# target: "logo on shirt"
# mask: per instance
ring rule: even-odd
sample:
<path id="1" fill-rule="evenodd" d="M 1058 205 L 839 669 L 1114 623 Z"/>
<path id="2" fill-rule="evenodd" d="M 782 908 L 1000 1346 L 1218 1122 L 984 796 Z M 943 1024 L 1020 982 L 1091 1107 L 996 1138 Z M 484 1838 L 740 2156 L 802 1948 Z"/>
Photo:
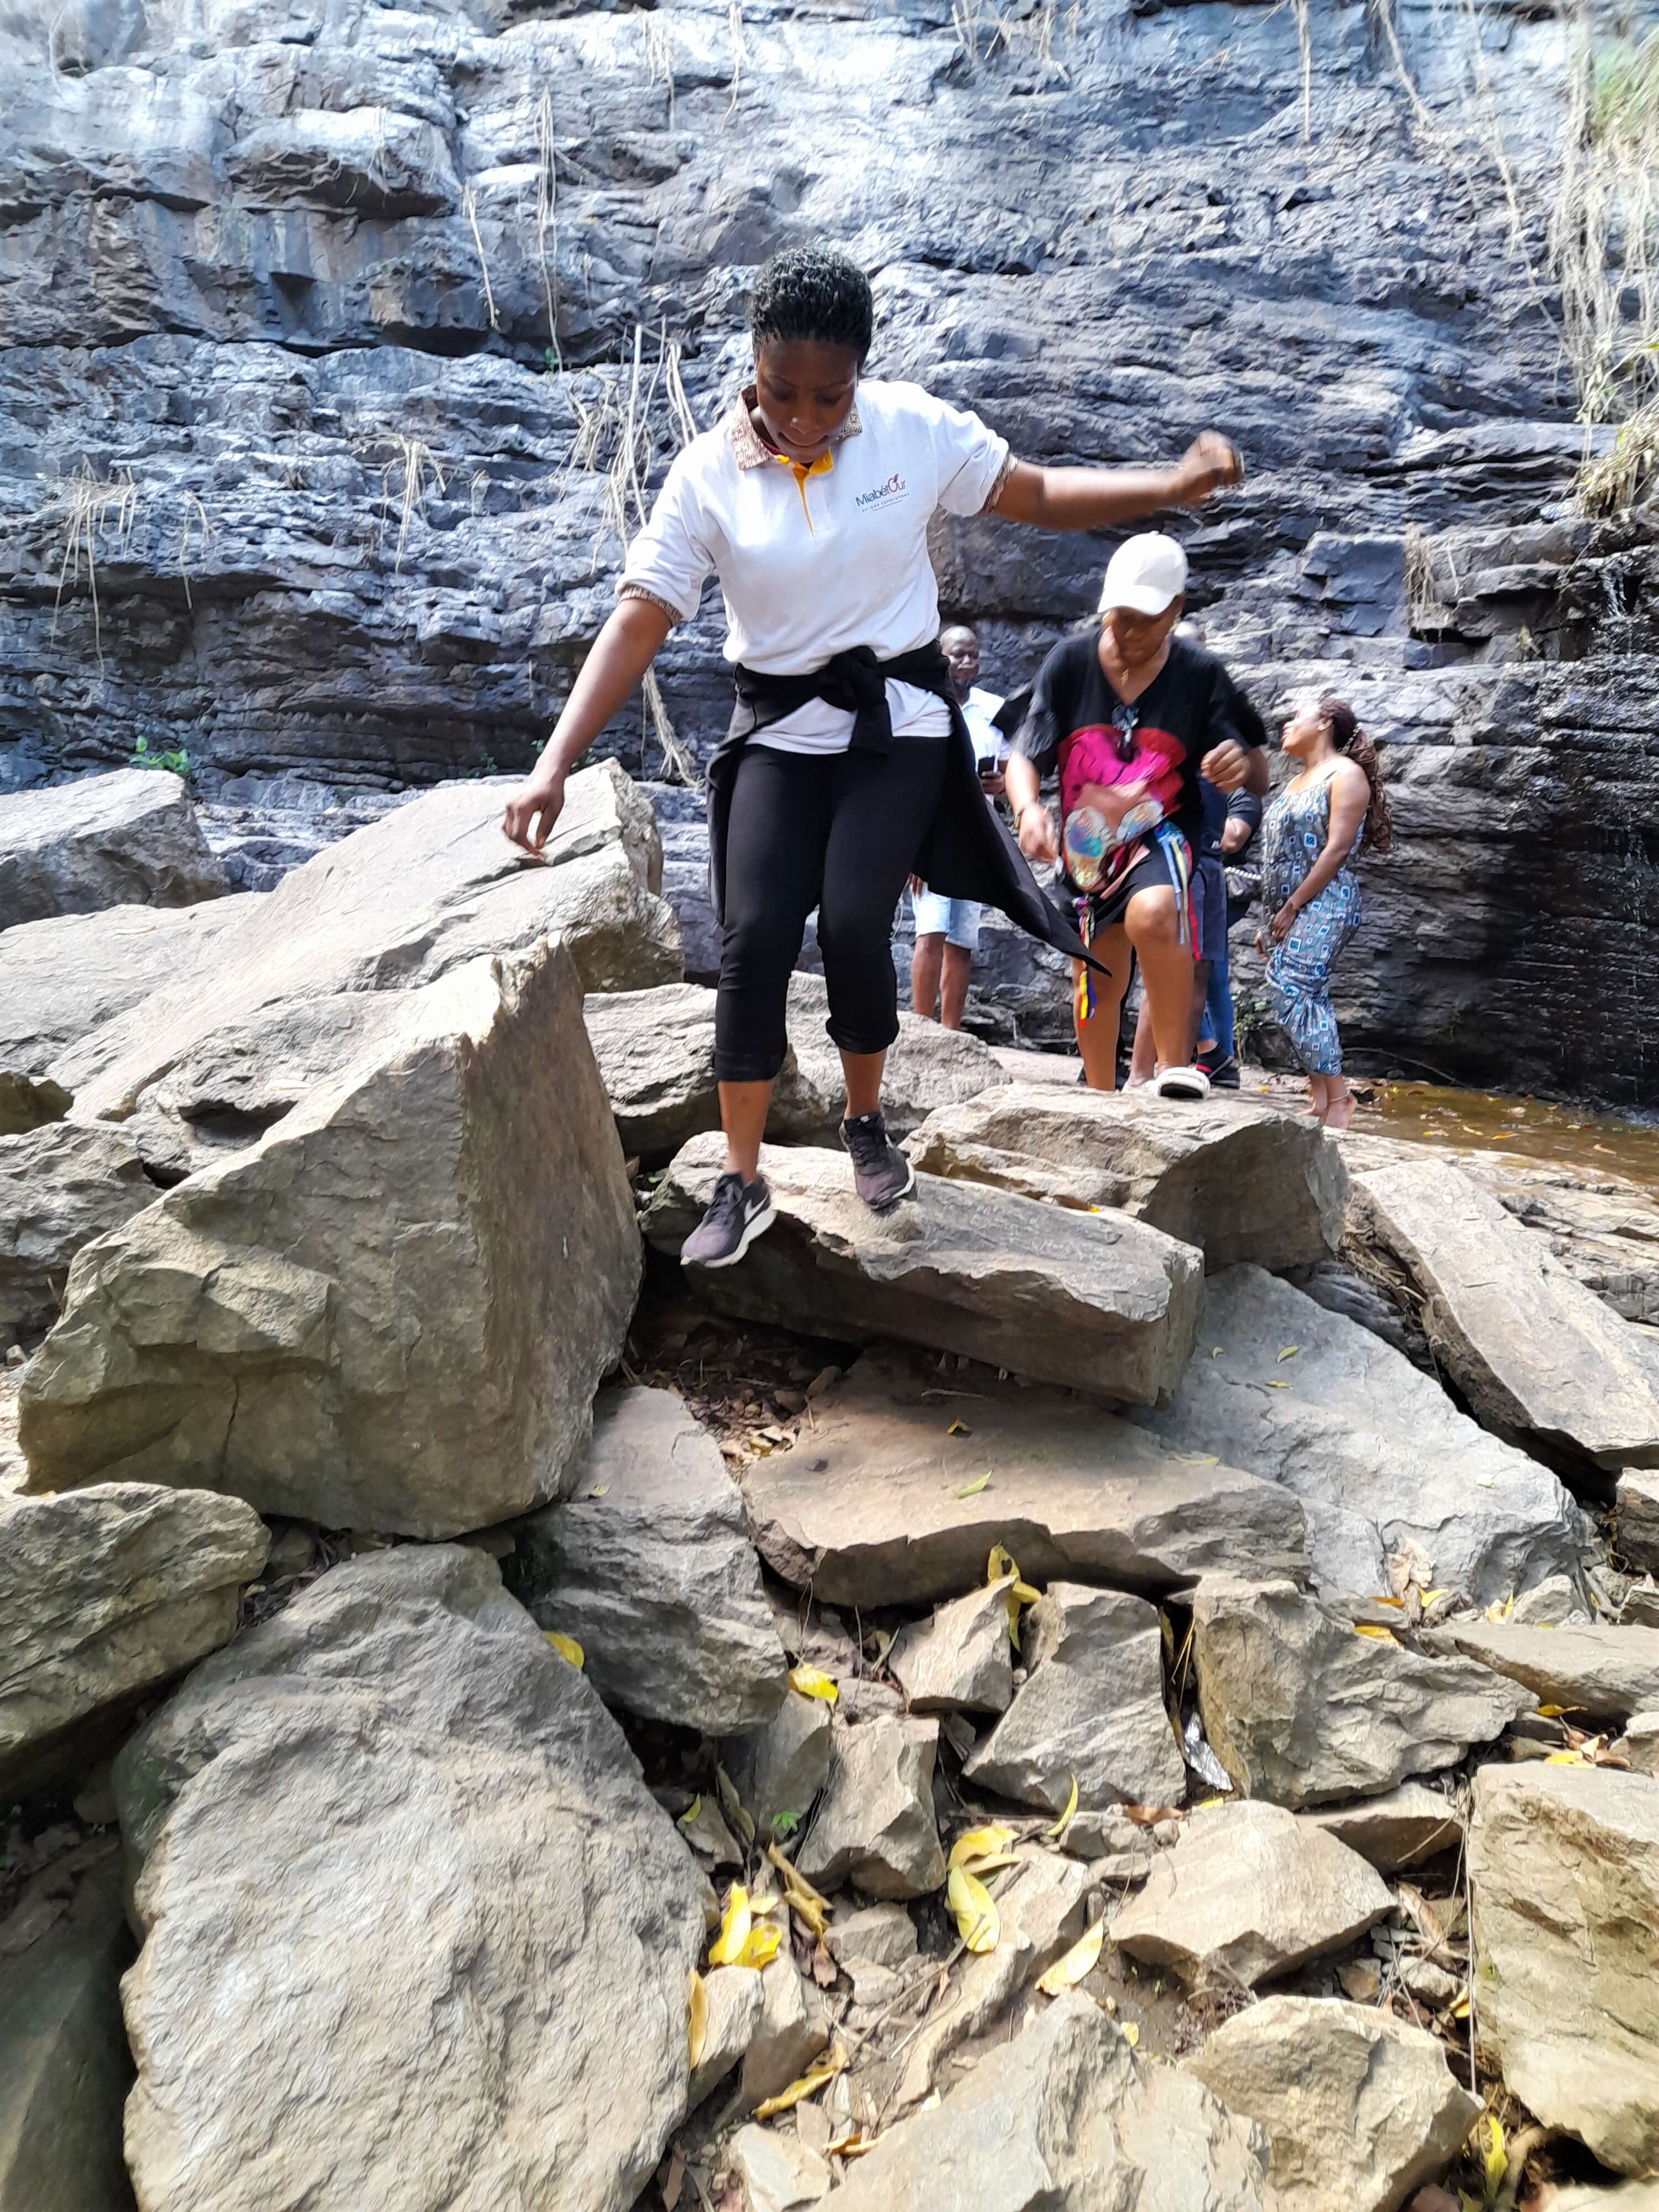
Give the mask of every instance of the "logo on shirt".
<path id="1" fill-rule="evenodd" d="M 904 496 L 908 488 L 902 475 L 896 471 L 885 483 L 872 490 L 856 495 L 854 501 L 855 510 L 866 510 L 888 504 Z"/>

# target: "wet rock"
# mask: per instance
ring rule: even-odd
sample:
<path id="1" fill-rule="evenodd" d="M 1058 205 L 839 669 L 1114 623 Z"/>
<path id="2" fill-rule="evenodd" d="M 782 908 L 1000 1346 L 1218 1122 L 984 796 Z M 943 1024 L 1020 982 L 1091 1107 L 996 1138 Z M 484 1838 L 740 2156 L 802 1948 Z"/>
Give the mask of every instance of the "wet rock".
<path id="1" fill-rule="evenodd" d="M 1212 1270 L 1248 1261 L 1273 1269 L 1326 1258 L 1340 1243 L 1348 1182 L 1340 1152 L 1313 1123 L 1273 1106 L 1217 1096 L 1200 1104 L 1175 1104 L 1139 1093 L 1115 1094 L 1017 1085 L 930 1115 L 906 1147 L 921 1171 L 989 1183 L 1071 1206 L 1121 1208 L 1203 1253 Z"/>
<path id="2" fill-rule="evenodd" d="M 702 2055 L 690 2073 L 687 2101 L 687 2112 L 695 2112 L 741 2062 L 759 2025 L 763 2008 L 763 1977 L 757 1970 L 732 1966 L 712 1969 L 703 1975 L 707 2007 L 707 2023 Z"/>
<path id="3" fill-rule="evenodd" d="M 497 1522 L 558 1493 L 587 1441 L 593 1389 L 619 1350 L 640 1278 L 640 1249 L 622 1153 L 580 1023 L 580 988 L 566 950 L 554 945 L 513 963 L 478 961 L 425 990 L 401 994 L 398 1023 L 257 1143 L 167 1194 L 80 1255 L 60 1321 L 25 1374 L 19 1431 L 36 1488 L 120 1478 L 223 1488 L 265 1510 L 337 1526 L 441 1537 Z"/>
<path id="4" fill-rule="evenodd" d="M 1489 1436 L 1457 1412 L 1440 1386 L 1371 1333 L 1256 1268 L 1239 1268 L 1210 1279 L 1200 1347 L 1167 1409 L 1139 1417 L 1174 1449 L 1218 1454 L 1225 1462 L 1285 1485 L 1312 1506 L 1335 1506 L 1370 1522 L 1387 1556 L 1407 1548 L 1432 1569 L 1433 1583 L 1455 1587 L 1485 1603 L 1559 1573 L 1574 1574 L 1594 1541 L 1589 1522 L 1548 1469 Z"/>
<path id="5" fill-rule="evenodd" d="M 546 937 L 565 941 L 584 991 L 633 988 L 679 980 L 680 954 L 672 915 L 654 894 L 661 858 L 648 803 L 611 763 L 572 777 L 562 816 L 539 864 L 505 842 L 499 821 L 507 787 L 498 781 L 440 786 L 322 851 L 213 939 L 201 961 L 64 1053 L 52 1072 L 76 1093 L 76 1118 L 121 1117 L 138 1109 L 149 1090 L 217 1032 L 263 1018 L 283 1001 L 421 988 L 478 956 L 525 953 Z"/>
<path id="6" fill-rule="evenodd" d="M 796 1856 L 801 1873 L 818 1888 L 832 1887 L 848 1879 L 869 1896 L 894 1899 L 918 1896 L 941 1887 L 946 1872 L 933 1803 L 933 1778 L 938 1744 L 938 1723 L 887 1716 L 833 1729 L 829 1784 Z"/>
<path id="7" fill-rule="evenodd" d="M 1492 1741 L 1532 1701 L 1471 1661 L 1423 1656 L 1393 1640 L 1360 1635 L 1349 1620 L 1282 1583 L 1264 1586 L 1215 1576 L 1202 1582 L 1193 1597 L 1194 1649 L 1200 1710 L 1210 1744 L 1242 1794 L 1293 1808 L 1385 1790 L 1407 1777 L 1454 1765 L 1475 1744 Z"/>
<path id="8" fill-rule="evenodd" d="M 817 1986 L 797 1971 L 787 1937 L 781 1952 L 761 1972 L 763 2006 L 743 2061 L 740 2086 L 744 2105 L 750 2108 L 781 2091 L 806 2071 L 829 2042 L 830 2022 Z"/>
<path id="9" fill-rule="evenodd" d="M 1650 1356 L 1632 1328 L 1553 1260 L 1540 1240 L 1528 1232 L 1488 1194 L 1454 1167 L 1430 1159 L 1363 1175 L 1355 1185 L 1355 1214 L 1360 1232 L 1407 1269 L 1425 1297 L 1421 1322 L 1442 1363 L 1486 1427 L 1508 1440 L 1586 1473 L 1659 1462 L 1659 1391 Z"/>
<path id="10" fill-rule="evenodd" d="M 764 1559 L 781 1577 L 833 1604 L 917 1604 L 955 1596 L 983 1583 L 990 1547 L 1004 1541 L 1028 1579 L 1089 1578 L 1163 1592 L 1213 1568 L 1234 1566 L 1265 1575 L 1305 1570 L 1302 1506 L 1286 1489 L 1224 1466 L 1182 1458 L 1139 1430 L 1067 1395 L 1036 1389 L 998 1394 L 986 1385 L 970 1400 L 925 1395 L 939 1381 L 888 1354 L 866 1353 L 837 1386 L 815 1401 L 812 1432 L 746 1470 L 744 1481 L 751 1527 Z M 959 1414 L 965 1434 L 947 1433 Z"/>
<path id="11" fill-rule="evenodd" d="M 672 1390 L 629 1389 L 602 1393 L 595 1406 L 592 1442 L 571 1480 L 569 1498 L 521 1522 L 508 1583 L 541 1626 L 570 1634 L 583 1646 L 589 1679 L 608 1704 L 719 1737 L 759 1727 L 776 1713 L 787 1692 L 787 1663 L 762 1585 L 760 1563 L 747 1534 L 741 1497 L 713 1439 Z"/>
<path id="12" fill-rule="evenodd" d="M 898 2206 L 975 2207 L 977 2212 L 1085 2212 L 1102 2203 L 1148 2202 L 1154 2190 L 1168 2212 L 1205 2212 L 1219 2204 L 1243 2212 L 1264 2204 L 1266 2139 L 1252 2124 L 1234 2118 L 1196 2081 L 1174 2069 L 1144 2064 L 1100 2008 L 1079 1991 L 1055 1999 L 1018 2037 L 992 2052 L 936 2109 L 915 2114 L 890 2132 L 848 2171 L 836 2212 L 890 2212 Z"/>
<path id="13" fill-rule="evenodd" d="M 184 781 L 163 770 L 127 769 L 49 788 L 11 793 L 0 814 L 0 932 L 18 925 L 127 903 L 179 907 L 216 897 L 229 889 L 223 870 L 207 846 Z"/>
<path id="14" fill-rule="evenodd" d="M 1332 1835 L 1385 1875 L 1396 1874 L 1459 1845 L 1463 1831 L 1462 1820 L 1449 1800 L 1420 1784 L 1407 1781 L 1382 1796 L 1310 1812 L 1304 1816 L 1313 1825 Z"/>
<path id="15" fill-rule="evenodd" d="M 1579 2136 L 1604 2164 L 1622 2173 L 1646 2174 L 1659 2167 L 1659 1783 L 1615 1770 L 1531 1765 L 1483 1767 L 1476 1776 L 1468 1852 L 1473 1896 L 1474 1995 L 1480 2033 L 1499 2056 L 1507 2087 L 1546 2124 Z"/>
<path id="16" fill-rule="evenodd" d="M 1620 1474 L 1615 1494 L 1616 1539 L 1619 1549 L 1633 1567 L 1646 1571 L 1659 1570 L 1659 1471 L 1631 1468 Z"/>
<path id="17" fill-rule="evenodd" d="M 829 2191 L 832 2179 L 829 2165 L 790 2132 L 751 2123 L 738 2130 L 731 2141 L 727 2155 L 742 2186 L 747 2212 L 794 2212 L 794 2209 L 817 2202 Z"/>
<path id="18" fill-rule="evenodd" d="M 0 2203 L 20 2212 L 132 2212 L 134 2202 L 122 2151 L 122 2109 L 133 2070 L 121 2022 L 119 1980 L 134 1949 L 125 1917 L 119 1861 L 112 1855 L 81 1881 L 66 1913 L 20 1954 L 0 1958 Z"/>
<path id="19" fill-rule="evenodd" d="M 1007 1712 L 964 1765 L 964 1776 L 978 1786 L 1057 1814 L 1065 1809 L 1075 1779 L 1079 1806 L 1097 1809 L 1115 1802 L 1177 1804 L 1185 1792 L 1185 1766 L 1164 1707 L 1161 1633 L 1157 1609 L 1142 1599 L 1073 1583 L 1054 1583 L 1025 1617 L 1021 1652 L 1029 1673 Z"/>
<path id="20" fill-rule="evenodd" d="M 954 1711 L 1004 1712 L 1012 1696 L 1012 1657 L 1008 1617 L 1007 1578 L 938 1608 L 928 1620 L 905 1628 L 891 1647 L 887 1662 L 912 1711 L 923 1713 Z"/>
<path id="21" fill-rule="evenodd" d="M 890 1135 L 898 1140 L 934 1113 L 965 1100 L 1007 1087 L 1007 1073 L 988 1046 L 967 1031 L 951 1031 L 910 1012 L 900 1012 L 898 1034 L 888 1051 L 883 1073 L 883 1109 Z M 788 1036 L 802 1090 L 815 1101 L 816 1113 L 793 1108 L 789 1123 L 800 1132 L 792 1140 L 834 1146 L 845 1108 L 845 1079 L 839 1052 L 827 1036 L 828 989 L 820 975 L 796 972 L 789 978 Z"/>
<path id="22" fill-rule="evenodd" d="M 1143 1890 L 1120 1910 L 1109 1928 L 1111 1939 L 1133 1957 L 1170 1968 L 1189 1986 L 1231 1982 L 1253 1987 L 1360 1936 L 1392 1908 L 1391 1894 L 1377 1873 L 1353 1851 L 1280 1807 L 1249 1801 L 1196 1812 L 1187 1821 L 1173 1850 L 1158 1857 Z"/>
<path id="23" fill-rule="evenodd" d="M 832 1725 L 829 1705 L 787 1689 L 775 1715 L 760 1728 L 725 1746 L 725 1762 L 740 1798 L 763 1839 L 775 1832 L 780 1821 L 802 1824 L 829 1776 Z"/>
<path id="24" fill-rule="evenodd" d="M 112 1128 L 78 1128 L 59 1122 L 40 1127 L 22 1134 L 0 1137 L 0 1326 L 41 1328 L 54 1318 L 70 1263 L 81 1246 L 153 1202 L 157 1193 L 130 1137 Z"/>
<path id="25" fill-rule="evenodd" d="M 696 1293 L 717 1311 L 857 1342 L 882 1336 L 969 1355 L 1023 1374 L 1148 1405 L 1175 1385 L 1191 1349 L 1203 1290 L 1200 1257 L 1190 1248 L 1127 1219 L 1076 1215 L 983 1188 L 922 1176 L 911 1197 L 883 1216 L 873 1214 L 855 1198 L 846 1155 L 803 1148 L 767 1147 L 761 1164 L 771 1188 L 776 1222 L 738 1267 L 701 1272 Z M 709 1200 L 724 1156 L 722 1139 L 712 1134 L 695 1139 L 676 1157 L 646 1213 L 646 1233 L 657 1249 L 675 1256 Z"/>
<path id="26" fill-rule="evenodd" d="M 1482 2106 L 1449 2073 L 1443 2045 L 1431 2033 L 1375 2008 L 1340 2000 L 1269 1996 L 1212 2033 L 1188 2068 L 1231 2111 L 1260 2124 L 1269 2137 L 1268 2177 L 1285 2212 L 1397 2212 L 1415 2189 L 1442 2174 L 1461 2148 Z"/>
<path id="27" fill-rule="evenodd" d="M 461 2172 L 479 2203 L 567 2203 L 628 2212 L 685 2108 L 688 1974 L 704 1936 L 697 1873 L 617 1729 L 580 1673 L 558 1657 L 477 1550 L 402 1547 L 344 1564 L 195 1674 L 119 1756 L 116 1785 L 146 1941 L 123 1994 L 140 2077 L 127 2109 L 126 2147 L 141 2201 L 164 2212 L 261 2212 L 277 2201 L 340 2206 L 426 2202 L 434 2172 Z M 295 2118 L 326 2106 L 336 2124 L 320 2130 Z"/>
<path id="28" fill-rule="evenodd" d="M 1525 1686 L 1537 1703 L 1554 1704 L 1571 1711 L 1577 1724 L 1622 1720 L 1638 1711 L 1659 1705 L 1659 1630 L 1632 1626 L 1516 1626 L 1512 1620 L 1496 1623 L 1481 1620 L 1457 1620 L 1425 1632 L 1424 1640 L 1434 1650 L 1461 1653 Z"/>
<path id="29" fill-rule="evenodd" d="M 208 1492 L 122 1484 L 95 1486 L 50 1498 L 0 1497 L 0 1790 L 15 1795 L 86 1761 L 139 1697 L 230 1639 L 236 1628 L 241 1589 L 258 1575 L 269 1548 L 266 1530 L 248 1505 Z"/>

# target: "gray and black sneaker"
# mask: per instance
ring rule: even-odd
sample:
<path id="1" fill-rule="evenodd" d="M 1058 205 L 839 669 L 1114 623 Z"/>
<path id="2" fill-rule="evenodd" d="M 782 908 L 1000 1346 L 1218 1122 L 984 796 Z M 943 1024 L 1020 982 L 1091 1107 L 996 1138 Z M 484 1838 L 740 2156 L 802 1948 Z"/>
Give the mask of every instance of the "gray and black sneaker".
<path id="1" fill-rule="evenodd" d="M 739 1174 L 731 1170 L 719 1176 L 711 1201 L 702 1219 L 683 1245 L 680 1255 L 682 1264 L 714 1268 L 729 1266 L 741 1259 L 752 1242 L 773 1224 L 774 1215 L 769 1187 L 763 1177 L 746 1184 Z"/>
<path id="2" fill-rule="evenodd" d="M 915 1187 L 915 1176 L 913 1164 L 890 1140 L 880 1109 L 865 1115 L 843 1120 L 840 1129 L 841 1141 L 853 1159 L 856 1194 L 872 1211 L 887 1211 Z"/>

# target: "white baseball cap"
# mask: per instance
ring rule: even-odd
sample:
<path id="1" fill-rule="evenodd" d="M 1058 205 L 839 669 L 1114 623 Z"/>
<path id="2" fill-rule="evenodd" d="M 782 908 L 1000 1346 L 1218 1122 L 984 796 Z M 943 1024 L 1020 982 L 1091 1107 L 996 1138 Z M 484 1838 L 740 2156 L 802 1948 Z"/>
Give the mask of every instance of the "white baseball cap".
<path id="1" fill-rule="evenodd" d="M 1099 604 L 1101 614 L 1123 607 L 1150 617 L 1162 615 L 1186 588 L 1189 564 L 1179 542 L 1164 533 L 1146 532 L 1131 537 L 1113 553 L 1104 574 Z"/>

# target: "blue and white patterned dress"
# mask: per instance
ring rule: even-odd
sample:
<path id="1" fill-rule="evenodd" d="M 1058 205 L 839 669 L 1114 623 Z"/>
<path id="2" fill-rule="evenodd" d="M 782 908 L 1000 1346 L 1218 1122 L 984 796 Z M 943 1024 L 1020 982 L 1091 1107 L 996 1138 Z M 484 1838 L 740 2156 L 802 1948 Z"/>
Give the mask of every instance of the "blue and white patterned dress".
<path id="1" fill-rule="evenodd" d="M 1363 822 L 1343 865 L 1331 882 L 1297 914 L 1286 937 L 1276 945 L 1269 940 L 1267 976 L 1272 1013 L 1285 1030 L 1301 1064 L 1310 1075 L 1332 1076 L 1342 1073 L 1340 1042 L 1329 993 L 1334 962 L 1358 925 L 1362 900 L 1355 866 L 1364 839 Z M 1306 878 L 1324 850 L 1329 833 L 1329 776 L 1317 784 L 1279 795 L 1269 806 L 1263 825 L 1263 911 L 1268 922 Z"/>

